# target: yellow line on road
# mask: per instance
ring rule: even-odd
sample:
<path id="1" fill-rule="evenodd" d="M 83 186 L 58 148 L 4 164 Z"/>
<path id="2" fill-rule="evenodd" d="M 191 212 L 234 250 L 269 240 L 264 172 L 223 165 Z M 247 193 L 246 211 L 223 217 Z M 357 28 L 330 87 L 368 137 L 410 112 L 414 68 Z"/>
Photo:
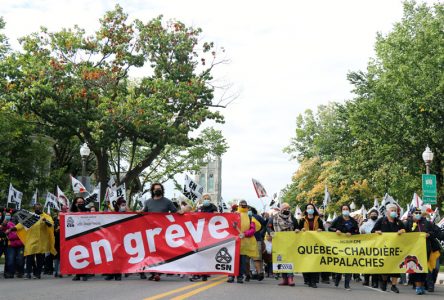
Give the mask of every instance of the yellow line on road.
<path id="1" fill-rule="evenodd" d="M 207 283 L 210 281 L 214 281 L 219 280 L 223 277 L 224 281 L 226 280 L 226 276 L 219 276 L 217 277 L 209 279 L 207 282 L 200 282 L 183 287 L 172 290 L 171 291 L 160 294 L 155 295 L 151 297 L 146 298 L 143 300 L 154 300 L 163 298 L 172 294 L 175 294 L 180 292 L 183 291 L 194 288 Z"/>
<path id="2" fill-rule="evenodd" d="M 171 299 L 173 300 L 181 300 L 186 299 L 190 297 L 206 290 L 216 286 L 226 281 L 225 277 L 224 279 L 217 281 L 208 285 L 206 285 L 202 287 L 191 291 L 182 295 L 181 295 Z"/>

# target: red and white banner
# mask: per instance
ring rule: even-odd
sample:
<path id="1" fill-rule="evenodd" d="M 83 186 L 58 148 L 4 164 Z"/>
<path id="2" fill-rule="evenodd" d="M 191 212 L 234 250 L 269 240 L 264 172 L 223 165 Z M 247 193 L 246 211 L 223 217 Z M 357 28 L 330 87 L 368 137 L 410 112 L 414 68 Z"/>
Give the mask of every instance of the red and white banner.
<path id="1" fill-rule="evenodd" d="M 99 212 L 95 213 L 74 213 L 60 214 L 61 230 L 61 274 L 100 274 L 150 272 L 185 274 L 226 274 L 235 275 L 239 272 L 238 268 L 240 251 L 240 241 L 236 227 L 240 223 L 239 214 L 225 213 L 221 214 L 207 213 L 188 213 L 183 215 L 166 213 L 112 213 Z"/>

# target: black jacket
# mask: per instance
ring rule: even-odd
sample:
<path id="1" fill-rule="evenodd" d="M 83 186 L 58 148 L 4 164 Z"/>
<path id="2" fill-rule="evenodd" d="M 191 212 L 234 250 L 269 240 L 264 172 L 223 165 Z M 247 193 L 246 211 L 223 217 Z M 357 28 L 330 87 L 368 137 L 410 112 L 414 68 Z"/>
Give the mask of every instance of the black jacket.
<path id="1" fill-rule="evenodd" d="M 435 251 L 440 250 L 440 247 L 438 239 L 440 236 L 439 228 L 434 224 L 426 219 L 426 218 L 423 217 L 418 221 L 416 226 L 414 226 L 415 221 L 411 219 L 407 222 L 406 226 L 409 231 L 416 232 L 425 232 L 429 234 L 429 237 L 426 238 L 426 242 L 427 254 L 429 256 L 431 252 L 431 251 Z"/>
<path id="2" fill-rule="evenodd" d="M 394 219 L 394 222 L 390 222 L 386 216 L 382 217 L 383 218 L 378 219 L 374 226 L 372 230 L 372 234 L 373 233 L 377 231 L 386 232 L 397 232 L 402 229 L 409 231 L 404 225 L 401 220 L 397 219 L 399 218 Z"/>
<path id="3" fill-rule="evenodd" d="M 346 227 L 346 220 L 341 216 L 339 216 L 335 219 L 334 219 L 328 231 L 332 232 L 336 232 L 338 230 L 344 233 L 359 234 L 359 227 L 357 221 L 353 218 L 350 217 L 349 221 L 351 222 L 351 227 L 349 228 Z"/>

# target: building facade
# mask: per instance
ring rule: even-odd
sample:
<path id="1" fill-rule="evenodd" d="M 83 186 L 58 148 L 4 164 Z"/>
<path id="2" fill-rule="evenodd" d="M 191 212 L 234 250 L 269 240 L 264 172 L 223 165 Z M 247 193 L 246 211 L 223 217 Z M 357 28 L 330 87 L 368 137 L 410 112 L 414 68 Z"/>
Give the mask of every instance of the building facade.
<path id="1" fill-rule="evenodd" d="M 221 197 L 222 177 L 221 178 L 222 172 L 222 161 L 220 157 L 216 157 L 215 159 L 210 161 L 206 166 L 202 167 L 195 177 L 195 182 L 199 183 L 204 189 L 204 193 L 210 194 L 213 205 L 214 203 L 217 207 L 220 202 Z"/>

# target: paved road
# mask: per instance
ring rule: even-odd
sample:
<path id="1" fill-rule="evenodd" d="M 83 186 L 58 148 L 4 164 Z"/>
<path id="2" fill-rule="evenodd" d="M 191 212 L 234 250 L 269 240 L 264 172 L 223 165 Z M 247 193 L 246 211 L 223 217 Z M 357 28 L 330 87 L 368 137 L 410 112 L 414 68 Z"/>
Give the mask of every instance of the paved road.
<path id="1" fill-rule="evenodd" d="M 330 300 L 338 299 L 343 300 L 357 297 L 361 300 L 387 299 L 418 299 L 411 287 L 400 286 L 401 293 L 399 295 L 389 292 L 383 292 L 364 287 L 359 283 L 352 283 L 352 291 L 346 291 L 342 288 L 336 288 L 332 285 L 320 284 L 318 289 L 312 289 L 301 284 L 302 278 L 296 275 L 296 287 L 278 287 L 276 279 L 270 278 L 261 282 L 253 281 L 244 284 L 226 283 L 226 277 L 211 277 L 209 281 L 193 283 L 178 277 L 162 277 L 161 282 L 152 282 L 145 280 L 141 280 L 136 276 L 131 276 L 120 281 L 106 282 L 101 276 L 97 276 L 86 282 L 72 282 L 70 277 L 55 279 L 47 276 L 39 280 L 9 279 L 0 279 L 0 299 L 5 300 L 43 299 L 47 300 L 78 299 L 86 300 L 91 299 L 95 300 L 122 299 L 129 300 L 180 299 L 228 299 L 232 300 L 243 299 L 274 299 L 278 297 L 282 299 L 318 299 L 322 298 Z M 427 299 L 444 299 L 444 285 L 439 285 L 435 293 L 426 294 Z"/>

